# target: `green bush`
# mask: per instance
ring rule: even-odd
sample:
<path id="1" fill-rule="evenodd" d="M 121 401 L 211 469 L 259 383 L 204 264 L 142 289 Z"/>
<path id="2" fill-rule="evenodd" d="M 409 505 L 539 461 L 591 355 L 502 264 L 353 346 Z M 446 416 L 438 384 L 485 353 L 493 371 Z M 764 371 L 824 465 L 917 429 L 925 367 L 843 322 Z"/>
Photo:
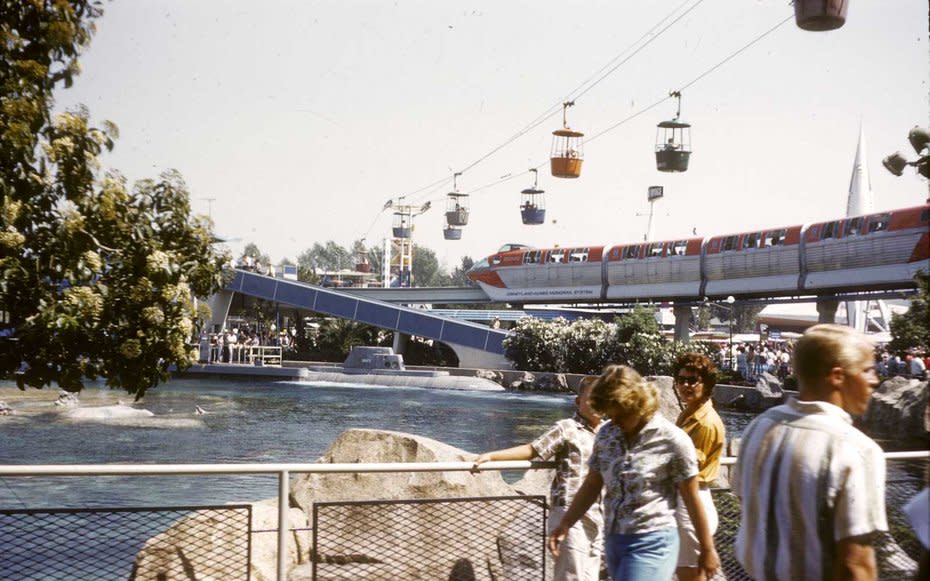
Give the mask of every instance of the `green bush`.
<path id="1" fill-rule="evenodd" d="M 549 372 L 559 372 L 565 370 L 564 336 L 569 326 L 568 321 L 560 317 L 548 322 L 530 317 L 526 317 L 517 321 L 510 336 L 504 340 L 505 356 L 519 369 Z"/>
<path id="2" fill-rule="evenodd" d="M 684 344 L 668 340 L 661 335 L 652 311 L 638 306 L 632 313 L 618 317 L 611 324 L 595 319 L 580 319 L 570 323 L 561 317 L 548 322 L 526 317 L 518 321 L 511 334 L 504 342 L 506 356 L 517 369 L 552 372 L 598 374 L 608 363 L 629 365 L 644 375 L 669 375 L 677 357 L 688 350 L 706 354 L 717 361 L 719 357 L 719 350 L 714 344 L 699 342 Z"/>

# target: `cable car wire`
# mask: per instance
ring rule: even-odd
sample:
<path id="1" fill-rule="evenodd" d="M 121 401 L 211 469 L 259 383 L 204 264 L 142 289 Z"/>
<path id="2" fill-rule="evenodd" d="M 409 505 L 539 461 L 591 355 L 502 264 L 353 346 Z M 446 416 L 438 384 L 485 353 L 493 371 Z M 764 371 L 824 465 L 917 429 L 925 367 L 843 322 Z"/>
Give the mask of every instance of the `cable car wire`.
<path id="1" fill-rule="evenodd" d="M 772 33 L 793 18 L 793 14 L 784 19 L 691 80 L 676 90 L 680 92 L 694 85 Z M 625 59 L 611 68 L 605 73 L 592 82 L 590 78 L 574 90 L 578 90 L 590 82 L 592 83 L 577 94 L 576 98 L 588 92 L 670 28 L 704 1 L 699 0 L 668 24 Z M 513 136 L 461 170 L 461 174 L 473 168 L 558 112 L 562 106 L 561 102 L 529 124 Z M 671 98 L 671 94 L 661 99 L 586 139 L 587 144 L 647 112 Z M 529 172 L 528 170 L 501 178 L 471 190 L 467 193 L 477 193 L 510 181 Z M 412 195 L 437 187 L 448 182 L 450 178 L 444 178 L 409 194 Z M 648 35 L 679 10 L 690 0 L 686 1 L 677 7 L 644 35 Z M 598 74 L 643 39 L 641 38 L 614 58 L 598 71 Z M 538 170 L 545 166 L 546 161 L 533 168 Z M 436 201 L 438 197 L 428 201 Z"/>
<path id="2" fill-rule="evenodd" d="M 589 143 L 609 132 L 636 118 L 670 99 L 674 92 L 680 92 L 692 86 L 779 28 L 794 18 L 792 14 L 726 57 L 685 84 L 680 88 L 652 104 L 645 107 L 622 120 L 593 135 L 585 140 L 585 143 Z M 485 190 L 530 172 L 527 171 L 512 175 L 484 185 L 470 192 L 471 193 Z M 538 170 L 545 166 L 546 161 L 534 167 Z"/>
<path id="3" fill-rule="evenodd" d="M 684 2 L 674 9 L 633 43 L 609 61 L 591 76 L 559 100 L 526 126 L 501 144 L 460 170 L 463 173 L 473 168 L 502 149 L 541 124 L 562 110 L 563 103 L 567 101 L 574 101 L 592 89 L 657 39 L 665 32 L 704 1 L 698 1 L 655 34 L 651 34 L 691 0 L 684 0 Z M 615 62 L 626 54 L 645 38 L 651 36 L 647 41 L 618 63 Z M 607 72 L 596 78 L 606 68 Z"/>
<path id="4" fill-rule="evenodd" d="M 561 111 L 563 102 L 576 99 L 592 89 L 650 44 L 656 40 L 665 32 L 705 0 L 698 0 L 692 5 L 666 25 L 663 25 L 692 0 L 685 0 L 667 14 L 635 41 L 611 59 L 599 69 L 529 123 L 502 143 L 461 169 L 459 173 L 463 173 L 472 169 L 518 139 L 537 127 Z M 413 198 L 417 194 L 448 182 L 450 178 L 444 178 L 417 190 L 400 197 Z M 634 51 L 624 58 L 631 50 Z M 478 189 L 485 189 L 485 185 Z M 438 200 L 438 197 L 430 200 Z M 577 95 L 572 98 L 573 93 Z"/>

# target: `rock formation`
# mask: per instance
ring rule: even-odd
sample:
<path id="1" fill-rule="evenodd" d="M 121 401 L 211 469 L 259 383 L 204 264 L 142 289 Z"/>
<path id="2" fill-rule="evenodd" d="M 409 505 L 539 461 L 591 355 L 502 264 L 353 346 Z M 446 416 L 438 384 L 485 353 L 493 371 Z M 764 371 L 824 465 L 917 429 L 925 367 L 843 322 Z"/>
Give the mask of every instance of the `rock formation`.
<path id="1" fill-rule="evenodd" d="M 317 502 L 331 501 L 508 497 L 529 493 L 545 495 L 548 489 L 548 475 L 535 474 L 511 487 L 495 472 L 434 472 L 358 474 L 319 473 L 298 475 L 291 482 L 289 527 L 303 530 L 289 534 L 288 579 L 310 579 L 314 558 L 323 579 L 435 579 L 504 580 L 525 577 L 527 570 L 539 570 L 542 546 L 541 506 L 525 501 L 468 504 L 447 513 L 451 501 L 440 506 L 401 505 L 340 507 L 340 515 L 323 520 L 331 509 L 321 504 L 318 527 L 320 554 L 313 556 L 307 531 Z M 222 553 L 232 541 L 220 535 L 210 538 L 208 517 L 194 514 L 147 542 L 136 558 L 133 579 L 173 578 L 171 571 L 181 571 L 198 579 L 224 579 Z M 431 439 L 397 432 L 355 429 L 342 433 L 318 462 L 323 463 L 454 462 L 470 461 L 475 455 Z M 258 581 L 273 579 L 276 566 L 276 534 L 252 535 L 251 579 Z M 276 498 L 253 505 L 253 528 L 276 529 Z"/>
<path id="2" fill-rule="evenodd" d="M 898 440 L 925 439 L 930 435 L 930 391 L 926 380 L 920 381 L 903 377 L 893 377 L 883 382 L 875 391 L 867 411 L 862 420 L 863 429 L 872 436 L 880 438 L 893 438 Z"/>

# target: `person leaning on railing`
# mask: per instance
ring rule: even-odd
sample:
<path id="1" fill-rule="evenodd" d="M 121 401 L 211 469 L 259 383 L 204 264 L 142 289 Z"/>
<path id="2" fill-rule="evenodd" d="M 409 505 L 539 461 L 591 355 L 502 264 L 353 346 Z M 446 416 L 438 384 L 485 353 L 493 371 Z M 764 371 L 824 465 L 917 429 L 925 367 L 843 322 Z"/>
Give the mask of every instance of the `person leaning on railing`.
<path id="1" fill-rule="evenodd" d="M 671 579 L 674 574 L 678 555 L 679 537 L 675 508 L 680 493 L 695 529 L 700 548 L 698 567 L 710 578 L 720 568 L 720 562 L 698 493 L 698 464 L 694 446 L 686 433 L 656 412 L 659 406 L 658 388 L 645 382 L 635 370 L 625 366 L 609 365 L 595 383 L 590 396 L 592 408 L 610 418 L 599 430 L 596 437 L 587 476 L 561 521 L 548 537 L 548 547 L 556 555 L 569 529 L 596 501 L 604 487 L 605 543 L 608 569 L 613 579 L 628 581 L 651 581 Z"/>
<path id="2" fill-rule="evenodd" d="M 545 460 L 554 459 L 556 463 L 556 474 L 551 484 L 549 525 L 557 524 L 571 503 L 586 475 L 596 432 L 601 422 L 601 416 L 590 406 L 589 394 L 596 377 L 589 376 L 582 379 L 575 402 L 578 411 L 573 417 L 561 420 L 531 443 L 479 455 L 474 461 L 475 467 L 488 461 L 531 460 L 538 457 Z M 554 565 L 554 579 L 558 581 L 595 581 L 599 578 L 603 540 L 603 518 L 600 502 L 591 505 L 567 531 Z"/>

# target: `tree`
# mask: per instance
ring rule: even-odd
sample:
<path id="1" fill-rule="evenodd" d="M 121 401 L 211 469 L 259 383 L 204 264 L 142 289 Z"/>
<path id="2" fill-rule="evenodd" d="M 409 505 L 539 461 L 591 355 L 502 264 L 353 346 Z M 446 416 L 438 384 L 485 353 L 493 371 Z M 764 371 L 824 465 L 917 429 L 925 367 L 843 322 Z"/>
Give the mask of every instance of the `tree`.
<path id="1" fill-rule="evenodd" d="M 15 377 L 19 388 L 47 386 L 54 382 L 67 391 L 80 391 L 84 380 L 104 377 L 109 387 L 121 387 L 138 397 L 167 377 L 170 365 L 189 366 L 193 319 L 205 313 L 194 313 L 192 296 L 209 296 L 223 284 L 222 264 L 228 260 L 213 249 L 210 218 L 192 216 L 186 185 L 176 171 L 165 172 L 156 180 L 142 180 L 130 191 L 123 176 L 114 171 L 101 173 L 98 154 L 113 147 L 119 130 L 110 122 L 94 128 L 86 108 L 51 116 L 55 86 L 70 86 L 78 70 L 78 54 L 90 41 L 96 20 L 102 13 L 100 2 L 91 0 L 41 1 L 0 0 L 3 18 L 0 22 L 0 311 L 5 313 L 0 342 L 0 378 Z"/>
<path id="2" fill-rule="evenodd" d="M 317 282 L 323 272 L 332 272 L 343 269 L 354 269 L 354 260 L 350 251 L 333 241 L 328 241 L 324 244 L 316 243 L 310 248 L 301 253 L 298 257 L 298 279 L 308 282 Z"/>
<path id="3" fill-rule="evenodd" d="M 420 246 L 415 244 L 413 247 L 412 268 L 413 279 L 415 286 L 422 287 L 431 287 L 448 286 L 448 276 L 442 269 L 434 251 L 426 247 Z"/>
<path id="4" fill-rule="evenodd" d="M 451 274 L 451 285 L 458 287 L 473 287 L 478 285 L 467 277 L 467 273 L 474 265 L 474 260 L 468 256 L 463 256 L 461 260 L 461 264 L 455 268 Z"/>
<path id="5" fill-rule="evenodd" d="M 263 253 L 255 243 L 250 242 L 244 247 L 241 257 L 251 257 L 256 262 L 262 264 L 269 264 L 271 261 L 269 255 Z"/>
<path id="6" fill-rule="evenodd" d="M 912 300 L 909 310 L 904 314 L 897 314 L 893 315 L 890 325 L 891 340 L 888 347 L 891 352 L 899 354 L 914 350 L 924 353 L 930 352 L 930 273 L 921 271 L 914 277 L 918 287 L 918 292 Z"/>

